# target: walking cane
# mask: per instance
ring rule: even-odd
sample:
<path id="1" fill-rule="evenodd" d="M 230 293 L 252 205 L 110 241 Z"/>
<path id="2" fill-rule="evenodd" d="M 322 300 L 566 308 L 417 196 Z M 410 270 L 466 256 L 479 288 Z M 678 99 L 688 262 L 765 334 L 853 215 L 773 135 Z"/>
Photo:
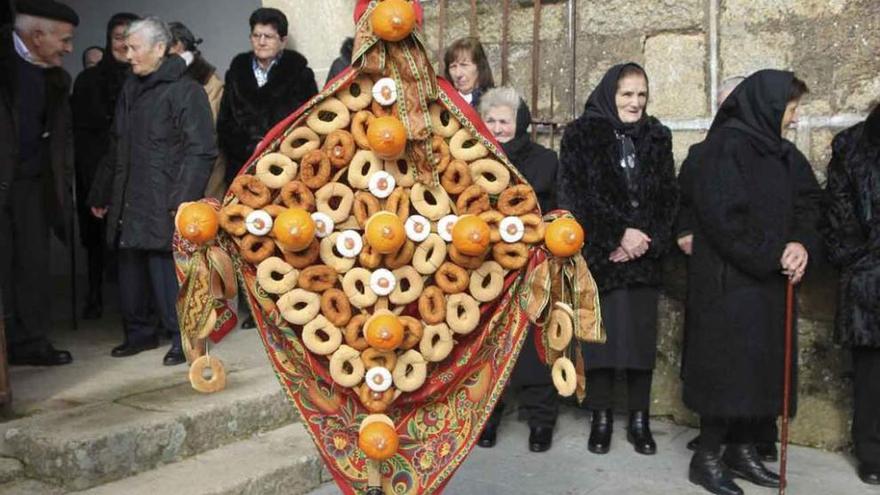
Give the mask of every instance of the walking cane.
<path id="1" fill-rule="evenodd" d="M 786 475 L 789 432 L 791 381 L 792 351 L 793 315 L 794 286 L 789 279 L 786 289 L 786 306 L 784 335 L 784 369 L 783 400 L 783 409 L 781 435 L 780 470 L 780 478 L 779 495 L 784 495 L 786 490 L 787 480 Z"/>
<path id="2" fill-rule="evenodd" d="M 76 197 L 78 193 L 74 179 L 71 190 L 73 201 L 73 206 L 68 226 L 70 254 L 71 286 L 71 300 L 72 322 L 72 327 L 74 331 L 78 331 L 77 310 L 77 273 L 76 266 L 75 217 L 77 210 L 78 198 Z"/>

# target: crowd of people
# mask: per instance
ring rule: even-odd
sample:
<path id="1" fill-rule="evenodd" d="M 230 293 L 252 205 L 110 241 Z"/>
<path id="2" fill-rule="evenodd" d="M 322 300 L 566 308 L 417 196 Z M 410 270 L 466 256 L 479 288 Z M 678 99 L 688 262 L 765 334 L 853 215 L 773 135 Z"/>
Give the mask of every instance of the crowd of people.
<path id="1" fill-rule="evenodd" d="M 867 483 L 880 484 L 880 116 L 880 106 L 864 122 L 837 135 L 825 189 L 821 189 L 806 157 L 785 137 L 808 86 L 792 72 L 768 70 L 724 81 L 717 96 L 719 109 L 704 141 L 693 146 L 676 176 L 670 130 L 648 112 L 650 89 L 648 73 L 634 62 L 612 66 L 588 97 L 582 115 L 566 126 L 559 154 L 531 140 L 531 112 L 515 88 L 495 86 L 486 52 L 477 39 L 465 38 L 450 44 L 443 59 L 443 74 L 477 112 L 507 155 L 535 189 L 542 211 L 569 209 L 589 235 L 583 252 L 598 286 L 607 343 L 582 345 L 588 380 L 586 406 L 591 412 L 588 451 L 601 455 L 610 451 L 618 383 L 626 394 L 627 439 L 637 453 L 650 456 L 658 451 L 650 427 L 650 397 L 656 356 L 661 260 L 676 247 L 688 256 L 688 289 L 682 369 L 684 403 L 701 416 L 701 435 L 693 440 L 689 479 L 714 494 L 742 494 L 734 478 L 773 488 L 780 478 L 763 464 L 778 458 L 776 422 L 781 413 L 786 285 L 798 285 L 808 269 L 826 258 L 841 270 L 836 341 L 852 348 L 855 377 L 853 437 L 860 478 Z M 0 155 L 0 262 L 5 322 L 10 364 L 61 365 L 72 362 L 71 353 L 54 348 L 47 338 L 50 294 L 48 264 L 50 231 L 67 240 L 74 210 L 88 257 L 88 293 L 83 318 L 100 318 L 103 311 L 102 283 L 109 253 L 116 257 L 124 337 L 111 355 L 124 358 L 158 346 L 163 333 L 173 342 L 163 361 L 167 366 L 184 362 L 175 307 L 178 288 L 171 251 L 174 215 L 180 203 L 208 196 L 220 198 L 268 130 L 319 91 L 305 56 L 287 48 L 289 21 L 277 8 L 259 8 L 249 17 L 251 51 L 235 56 L 222 81 L 197 49 L 201 41 L 184 24 L 119 12 L 107 22 L 105 47 L 90 47 L 83 52 L 84 69 L 72 86 L 60 63 L 71 50 L 78 14 L 56 0 L 20 0 L 14 25 L 0 29 L 1 107 L 0 138 L 7 153 Z M 539 453 L 551 448 L 559 399 L 529 335 L 509 383 L 530 426 L 529 449 Z M 495 445 L 504 401 L 492 413 L 478 443 L 487 448 Z M 351 62 L 353 39 L 347 39 L 327 81 Z M 254 326 L 252 317 L 245 316 L 242 327 Z"/>

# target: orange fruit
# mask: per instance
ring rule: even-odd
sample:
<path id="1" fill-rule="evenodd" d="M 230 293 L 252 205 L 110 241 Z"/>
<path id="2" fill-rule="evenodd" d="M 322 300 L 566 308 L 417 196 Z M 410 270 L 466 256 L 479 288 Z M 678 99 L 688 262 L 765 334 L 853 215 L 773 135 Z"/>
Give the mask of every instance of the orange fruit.
<path id="1" fill-rule="evenodd" d="M 219 225 L 219 217 L 217 212 L 210 204 L 199 202 L 192 202 L 181 205 L 176 221 L 176 226 L 181 236 L 185 239 L 196 244 L 202 244 L 211 240 L 216 237 Z"/>
<path id="2" fill-rule="evenodd" d="M 380 211 L 371 216 L 367 221 L 365 227 L 365 238 L 367 243 L 377 252 L 381 254 L 389 254 L 395 252 L 403 245 L 406 240 L 406 236 L 404 224 L 396 214 L 385 211 Z"/>
<path id="3" fill-rule="evenodd" d="M 377 421 L 369 424 L 361 429 L 358 439 L 358 445 L 368 458 L 378 461 L 383 461 L 389 459 L 397 452 L 399 444 L 399 438 L 394 428 L 386 423 L 381 421 Z"/>
<path id="4" fill-rule="evenodd" d="M 378 157 L 384 160 L 390 160 L 398 158 L 403 152 L 406 146 L 407 138 L 406 130 L 403 124 L 397 117 L 392 116 L 376 117 L 369 125 L 367 131 L 367 139 L 374 154 Z"/>
<path id="5" fill-rule="evenodd" d="M 301 208 L 289 208 L 278 215 L 275 219 L 272 232 L 275 237 L 285 250 L 293 252 L 301 251 L 307 248 L 315 237 L 316 227 L 315 223 L 308 211 Z"/>
<path id="6" fill-rule="evenodd" d="M 379 350 L 386 351 L 391 351 L 397 349 L 402 343 L 404 336 L 404 327 L 401 321 L 396 315 L 388 313 L 384 313 L 375 315 L 368 320 L 364 329 L 365 339 L 370 346 Z"/>
<path id="7" fill-rule="evenodd" d="M 371 23 L 373 31 L 378 37 L 386 41 L 394 42 L 402 40 L 411 34 L 416 24 L 416 16 L 415 11 L 411 3 L 405 0 L 383 0 L 376 7 L 371 16 Z"/>
<path id="8" fill-rule="evenodd" d="M 545 237 L 545 244 L 554 256 L 561 257 L 569 257 L 581 251 L 584 243 L 585 234 L 583 229 L 577 221 L 571 218 L 563 217 L 555 220 L 546 228 Z"/>
<path id="9" fill-rule="evenodd" d="M 455 223 L 452 229 L 452 241 L 454 246 L 462 253 L 469 256 L 477 256 L 481 255 L 488 249 L 490 241 L 490 229 L 486 221 L 475 215 L 462 215 Z"/>

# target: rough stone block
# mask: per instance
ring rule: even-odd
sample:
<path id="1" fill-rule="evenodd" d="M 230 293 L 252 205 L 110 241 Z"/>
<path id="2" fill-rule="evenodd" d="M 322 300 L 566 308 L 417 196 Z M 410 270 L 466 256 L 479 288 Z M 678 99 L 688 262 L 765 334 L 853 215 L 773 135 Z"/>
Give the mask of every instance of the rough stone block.
<path id="1" fill-rule="evenodd" d="M 12 458 L 0 458 L 0 484 L 8 483 L 19 478 L 23 475 L 23 465 L 19 460 Z"/>
<path id="2" fill-rule="evenodd" d="M 848 2 L 844 0 L 723 0 L 723 14 L 727 17 L 745 22 L 773 20 L 784 20 L 793 16 L 805 17 L 815 19 L 840 14 Z"/>
<path id="3" fill-rule="evenodd" d="M 646 38 L 645 51 L 646 70 L 650 81 L 651 114 L 660 117 L 690 118 L 707 115 L 709 110 L 706 87 L 706 49 L 705 36 L 701 34 L 694 35 L 686 34 L 660 34 Z"/>
<path id="4" fill-rule="evenodd" d="M 704 0 L 660 0 L 649 2 L 633 2 L 626 0 L 607 0 L 600 2 L 578 2 L 579 32 L 583 33 L 603 35 L 632 32 L 640 34 L 646 32 L 654 33 L 664 31 L 678 30 L 678 31 L 701 28 L 705 17 Z"/>
<path id="5" fill-rule="evenodd" d="M 767 68 L 788 69 L 792 67 L 793 54 L 796 44 L 796 39 L 791 33 L 775 30 L 774 31 L 759 29 L 754 32 L 739 28 L 724 29 L 728 36 L 722 36 L 720 40 L 720 55 L 722 67 L 722 79 L 737 76 L 747 76 L 758 70 Z"/>

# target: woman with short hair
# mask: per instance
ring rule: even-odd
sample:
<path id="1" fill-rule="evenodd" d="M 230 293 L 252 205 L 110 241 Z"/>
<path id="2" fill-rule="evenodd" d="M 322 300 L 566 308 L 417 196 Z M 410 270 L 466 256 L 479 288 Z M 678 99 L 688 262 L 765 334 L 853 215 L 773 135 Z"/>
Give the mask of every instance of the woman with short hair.
<path id="1" fill-rule="evenodd" d="M 479 109 L 480 98 L 483 93 L 495 86 L 491 69 L 484 48 L 478 39 L 469 37 L 457 40 L 448 47 L 444 56 L 444 75 L 453 85 L 462 97 L 466 101 L 475 109 Z"/>

